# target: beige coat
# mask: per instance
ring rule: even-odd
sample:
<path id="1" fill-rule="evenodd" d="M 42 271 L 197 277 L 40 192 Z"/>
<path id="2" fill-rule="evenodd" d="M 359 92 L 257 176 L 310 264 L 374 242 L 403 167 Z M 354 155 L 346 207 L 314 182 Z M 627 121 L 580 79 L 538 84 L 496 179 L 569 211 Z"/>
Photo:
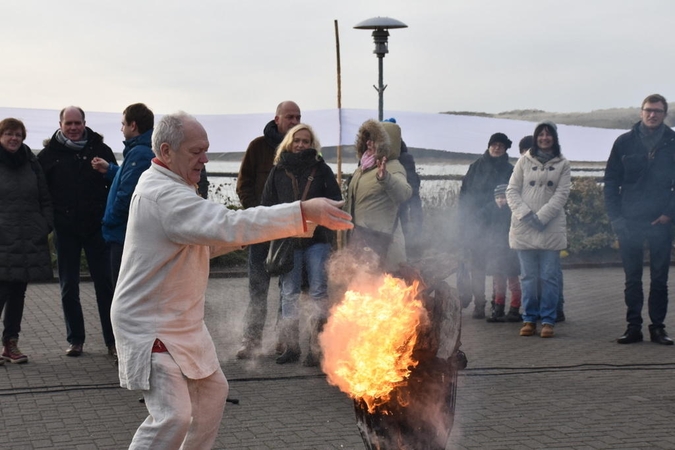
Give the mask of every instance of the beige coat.
<path id="1" fill-rule="evenodd" d="M 509 237 L 510 248 L 517 250 L 561 250 L 567 248 L 566 229 L 566 221 L 564 207 L 569 195 L 571 184 L 571 171 L 569 161 L 561 155 L 552 159 L 545 164 L 541 163 L 528 152 L 519 159 L 510 178 L 506 194 L 508 204 L 512 211 L 512 216 Z M 546 227 L 543 231 L 538 231 L 520 219 L 532 211 Z"/>
<path id="2" fill-rule="evenodd" d="M 385 263 L 385 269 L 389 271 L 397 269 L 399 264 L 406 261 L 404 239 L 398 217 L 398 210 L 401 203 L 409 199 L 412 194 L 412 189 L 408 183 L 405 169 L 398 160 L 400 153 L 400 128 L 395 124 L 386 122 L 382 124 L 372 120 L 364 123 L 361 128 L 368 130 L 372 139 L 378 144 L 378 158 L 386 155 L 387 159 L 386 167 L 387 173 L 383 180 L 376 180 L 377 167 L 363 172 L 360 167 L 355 171 L 350 183 L 346 200 L 345 210 L 352 214 L 354 224 L 377 231 L 391 233 L 395 229 L 393 242 L 389 250 Z M 361 140 L 357 139 L 356 147 L 360 157 Z"/>

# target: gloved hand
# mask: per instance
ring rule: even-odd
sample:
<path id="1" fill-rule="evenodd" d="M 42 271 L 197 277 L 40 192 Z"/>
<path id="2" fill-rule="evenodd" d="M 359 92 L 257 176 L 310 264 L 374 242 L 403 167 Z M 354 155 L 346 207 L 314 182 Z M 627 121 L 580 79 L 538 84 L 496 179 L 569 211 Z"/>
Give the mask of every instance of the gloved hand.
<path id="1" fill-rule="evenodd" d="M 612 228 L 617 237 L 622 238 L 628 234 L 628 230 L 625 218 L 619 217 L 619 218 L 612 220 L 611 223 Z"/>
<path id="2" fill-rule="evenodd" d="M 542 223 L 535 213 L 531 212 L 524 216 L 521 220 L 527 224 L 531 227 L 538 231 L 543 231 L 546 227 L 546 225 Z"/>

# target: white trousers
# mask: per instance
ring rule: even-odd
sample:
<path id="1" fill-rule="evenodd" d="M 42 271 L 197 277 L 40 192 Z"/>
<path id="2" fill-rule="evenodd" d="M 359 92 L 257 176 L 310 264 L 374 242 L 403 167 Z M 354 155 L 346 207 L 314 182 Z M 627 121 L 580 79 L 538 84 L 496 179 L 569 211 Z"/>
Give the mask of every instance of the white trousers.
<path id="1" fill-rule="evenodd" d="M 216 438 L 224 410 L 229 387 L 221 368 L 207 378 L 196 380 L 185 377 L 174 360 L 168 352 L 152 353 L 150 381 L 150 389 L 143 394 L 149 415 L 136 432 L 128 449 L 189 450 L 203 450 L 212 448 Z"/>

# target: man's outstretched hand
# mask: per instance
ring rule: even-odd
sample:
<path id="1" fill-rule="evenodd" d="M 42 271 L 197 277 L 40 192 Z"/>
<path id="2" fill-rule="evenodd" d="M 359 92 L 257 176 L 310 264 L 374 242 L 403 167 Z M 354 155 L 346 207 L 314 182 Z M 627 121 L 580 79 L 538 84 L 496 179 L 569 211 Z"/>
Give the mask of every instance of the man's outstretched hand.
<path id="1" fill-rule="evenodd" d="M 344 205 L 344 201 L 336 201 L 325 198 L 315 198 L 301 202 L 303 213 L 306 220 L 313 222 L 333 230 L 345 230 L 354 228 L 351 219 L 351 215 L 340 208 Z"/>

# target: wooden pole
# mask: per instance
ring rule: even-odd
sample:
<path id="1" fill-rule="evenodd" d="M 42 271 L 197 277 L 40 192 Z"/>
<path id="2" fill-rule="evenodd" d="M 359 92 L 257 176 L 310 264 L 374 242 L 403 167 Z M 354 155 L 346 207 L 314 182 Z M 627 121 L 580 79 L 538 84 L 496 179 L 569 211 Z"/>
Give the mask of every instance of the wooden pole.
<path id="1" fill-rule="evenodd" d="M 336 46 L 337 70 L 337 97 L 338 119 L 338 142 L 336 151 L 337 167 L 337 180 L 338 184 L 342 189 L 342 157 L 341 146 L 342 124 L 341 101 L 341 68 L 340 49 L 339 36 L 338 21 L 334 19 L 334 23 Z M 337 247 L 340 249 L 344 247 L 345 243 L 345 232 L 337 232 Z"/>
<path id="2" fill-rule="evenodd" d="M 342 127 L 341 112 L 341 71 L 340 48 L 339 36 L 338 21 L 334 20 L 336 44 L 337 68 L 337 97 L 338 119 L 338 124 L 339 132 L 336 158 L 337 156 L 337 180 L 340 186 L 342 181 L 342 169 L 341 140 Z"/>

